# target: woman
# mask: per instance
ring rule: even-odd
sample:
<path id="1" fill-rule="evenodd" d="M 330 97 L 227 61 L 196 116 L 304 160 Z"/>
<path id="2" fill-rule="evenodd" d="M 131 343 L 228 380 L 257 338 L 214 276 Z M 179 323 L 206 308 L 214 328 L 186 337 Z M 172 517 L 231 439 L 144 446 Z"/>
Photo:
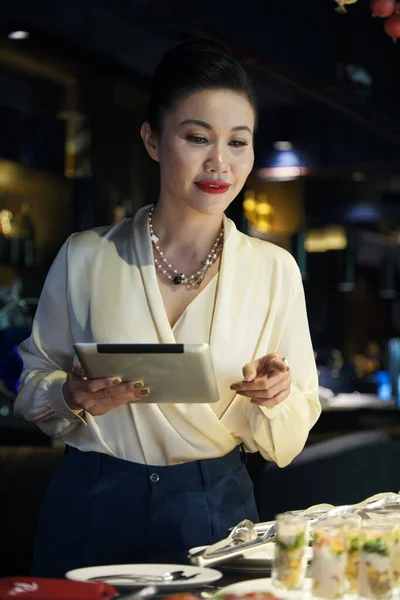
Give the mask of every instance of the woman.
<path id="1" fill-rule="evenodd" d="M 148 121 L 140 129 L 146 150 L 160 166 L 161 190 L 155 206 L 141 208 L 133 220 L 71 236 L 59 253 L 46 280 L 30 338 L 20 346 L 24 367 L 15 410 L 51 436 L 63 438 L 69 450 L 50 487 L 42 510 L 35 553 L 35 575 L 62 576 L 68 569 L 97 564 L 185 560 L 188 548 L 220 540 L 242 518 L 258 519 L 251 482 L 241 459 L 240 445 L 284 467 L 303 449 L 309 430 L 320 415 L 316 371 L 309 333 L 301 279 L 294 259 L 283 249 L 239 233 L 223 212 L 240 192 L 253 166 L 253 137 L 256 120 L 255 100 L 245 72 L 238 61 L 219 46 L 207 42 L 189 41 L 166 53 L 154 74 Z M 136 400 L 151 393 L 144 382 L 123 383 L 106 379 L 86 381 L 75 362 L 74 342 L 210 343 L 221 398 L 214 404 L 135 404 Z"/>

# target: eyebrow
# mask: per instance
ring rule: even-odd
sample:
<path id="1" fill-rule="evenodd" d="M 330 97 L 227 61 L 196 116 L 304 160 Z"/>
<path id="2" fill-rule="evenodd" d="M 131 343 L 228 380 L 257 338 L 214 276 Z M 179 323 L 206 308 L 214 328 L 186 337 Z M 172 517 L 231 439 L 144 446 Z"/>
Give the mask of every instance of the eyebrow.
<path id="1" fill-rule="evenodd" d="M 183 121 L 178 125 L 182 126 L 188 124 L 197 125 L 205 128 L 209 130 L 212 130 L 212 126 L 209 124 L 203 121 L 194 119 L 188 119 Z M 253 134 L 252 130 L 247 126 L 245 125 L 240 125 L 238 126 L 232 127 L 231 131 L 240 131 L 245 130 L 249 132 L 251 134 Z"/>

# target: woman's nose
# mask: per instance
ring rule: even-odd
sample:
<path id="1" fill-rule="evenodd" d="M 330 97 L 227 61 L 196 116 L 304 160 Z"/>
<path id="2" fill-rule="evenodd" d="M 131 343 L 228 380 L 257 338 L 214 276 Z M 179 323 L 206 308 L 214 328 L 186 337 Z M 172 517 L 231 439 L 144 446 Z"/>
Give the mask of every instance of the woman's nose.
<path id="1" fill-rule="evenodd" d="M 218 173 L 226 173 L 228 170 L 228 162 L 225 155 L 224 150 L 216 145 L 212 150 L 206 162 L 206 168 L 207 172 Z"/>

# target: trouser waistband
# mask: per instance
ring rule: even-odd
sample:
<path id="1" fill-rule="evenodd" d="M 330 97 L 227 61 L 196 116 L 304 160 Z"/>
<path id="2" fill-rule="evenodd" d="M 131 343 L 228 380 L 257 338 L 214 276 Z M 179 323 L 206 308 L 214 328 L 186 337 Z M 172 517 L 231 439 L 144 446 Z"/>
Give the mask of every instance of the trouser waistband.
<path id="1" fill-rule="evenodd" d="M 129 477 L 148 477 L 152 483 L 158 482 L 163 487 L 175 488 L 183 485 L 188 488 L 198 488 L 207 489 L 211 487 L 220 479 L 229 472 L 235 471 L 243 465 L 244 459 L 244 453 L 241 446 L 237 446 L 233 450 L 223 457 L 192 461 L 176 465 L 166 466 L 151 465 L 136 463 L 97 452 L 84 452 L 72 447 L 67 447 L 66 460 L 76 468 L 86 471 L 93 476 L 101 475 L 107 477 L 113 474 L 123 474 Z"/>

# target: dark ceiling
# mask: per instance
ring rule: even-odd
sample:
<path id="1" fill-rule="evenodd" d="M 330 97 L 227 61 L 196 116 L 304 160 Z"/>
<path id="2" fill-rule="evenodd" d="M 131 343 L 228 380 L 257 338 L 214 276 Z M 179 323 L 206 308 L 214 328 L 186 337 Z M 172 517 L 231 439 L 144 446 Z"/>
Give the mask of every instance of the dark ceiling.
<path id="1" fill-rule="evenodd" d="M 311 166 L 370 165 L 392 165 L 396 168 L 400 161 L 400 46 L 393 43 L 383 31 L 383 20 L 371 17 L 368 0 L 361 0 L 349 6 L 347 15 L 335 13 L 335 0 L 207 0 L 39 0 L 3 0 L 0 17 L 3 34 L 9 25 L 20 24 L 33 27 L 62 41 L 64 50 L 71 46 L 109 58 L 143 76 L 143 85 L 165 49 L 180 40 L 192 35 L 208 36 L 224 43 L 240 56 L 248 65 L 256 82 L 263 110 L 262 128 L 264 144 L 278 108 L 289 107 L 293 113 L 298 138 L 302 143 Z M 56 55 L 59 47 L 54 45 L 53 50 Z"/>

